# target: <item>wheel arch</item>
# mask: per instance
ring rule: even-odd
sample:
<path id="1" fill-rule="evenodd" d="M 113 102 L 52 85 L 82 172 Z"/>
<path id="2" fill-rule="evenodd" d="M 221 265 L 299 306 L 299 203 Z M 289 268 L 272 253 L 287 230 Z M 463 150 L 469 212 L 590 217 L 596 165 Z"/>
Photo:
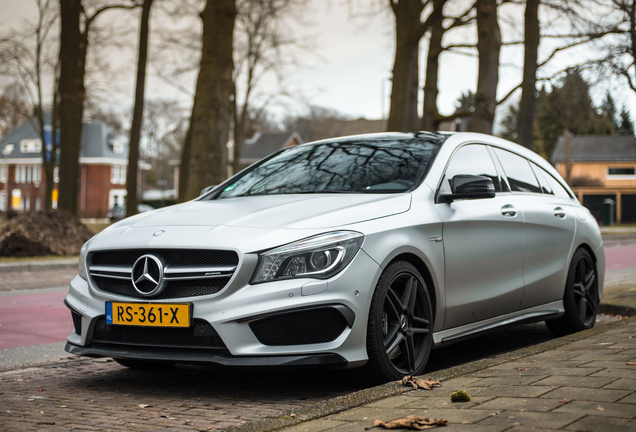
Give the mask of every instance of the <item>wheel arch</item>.
<path id="1" fill-rule="evenodd" d="M 437 311 L 437 303 L 438 305 L 436 287 L 433 278 L 425 262 L 421 258 L 414 254 L 406 252 L 398 255 L 392 258 L 385 268 L 389 265 L 397 261 L 406 261 L 415 267 L 423 278 L 427 286 L 427 290 L 431 301 L 431 306 L 433 314 L 433 319 L 436 319 Z"/>

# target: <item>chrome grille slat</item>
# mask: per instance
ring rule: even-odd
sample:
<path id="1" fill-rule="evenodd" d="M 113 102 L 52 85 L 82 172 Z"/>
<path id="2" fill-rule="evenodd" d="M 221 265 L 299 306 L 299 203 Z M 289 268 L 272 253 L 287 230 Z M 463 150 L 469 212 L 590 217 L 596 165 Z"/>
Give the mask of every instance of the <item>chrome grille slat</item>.
<path id="1" fill-rule="evenodd" d="M 150 249 L 136 249 L 132 250 L 108 251 L 93 252 L 88 258 L 88 270 L 92 285 L 101 291 L 129 297 L 153 299 L 166 299 L 207 295 L 216 293 L 222 290 L 230 279 L 237 267 L 238 261 L 238 255 L 231 251 L 208 250 Z M 132 281 L 133 265 L 140 256 L 151 254 L 160 258 L 165 265 L 164 270 L 164 280 L 167 285 L 165 291 L 155 296 L 146 297 L 137 292 L 133 286 Z"/>

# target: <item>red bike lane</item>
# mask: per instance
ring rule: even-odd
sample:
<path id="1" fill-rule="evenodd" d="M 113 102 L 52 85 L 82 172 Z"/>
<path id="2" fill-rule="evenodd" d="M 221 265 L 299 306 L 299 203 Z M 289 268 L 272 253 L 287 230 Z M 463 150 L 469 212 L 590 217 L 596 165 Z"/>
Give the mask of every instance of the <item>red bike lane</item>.
<path id="1" fill-rule="evenodd" d="M 10 295 L 0 297 L 0 349 L 12 348 L 64 341 L 73 329 L 70 312 L 63 303 L 66 291 L 47 293 L 38 293 L 22 295 Z"/>

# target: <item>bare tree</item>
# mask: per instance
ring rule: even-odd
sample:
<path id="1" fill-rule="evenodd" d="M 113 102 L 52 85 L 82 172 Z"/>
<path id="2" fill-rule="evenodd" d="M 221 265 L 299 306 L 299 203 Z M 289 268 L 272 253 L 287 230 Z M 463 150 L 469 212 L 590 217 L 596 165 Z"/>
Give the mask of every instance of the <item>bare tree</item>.
<path id="1" fill-rule="evenodd" d="M 445 34 L 451 30 L 468 24 L 474 22 L 474 16 L 472 13 L 475 8 L 474 4 L 465 9 L 463 12 L 454 17 L 445 16 L 444 8 L 449 2 L 446 0 L 433 0 L 433 10 L 428 18 L 428 22 L 430 26 L 430 37 L 428 46 L 425 77 L 421 129 L 431 131 L 438 130 L 440 122 L 451 120 L 458 117 L 466 117 L 470 115 L 469 111 L 458 110 L 453 114 L 449 116 L 444 116 L 440 114 L 437 102 L 439 91 L 438 85 L 439 75 L 440 58 L 445 49 L 442 42 Z M 448 21 L 447 25 L 444 21 Z"/>
<path id="2" fill-rule="evenodd" d="M 0 129 L 0 137 L 4 137 L 8 133 L 15 127 L 27 120 L 30 112 L 29 105 L 26 95 L 21 83 L 14 82 L 6 86 L 0 98 Z"/>
<path id="3" fill-rule="evenodd" d="M 185 136 L 187 132 L 188 120 L 185 110 L 181 110 L 175 100 L 161 99 L 150 99 L 146 101 L 144 112 L 143 133 L 145 138 L 144 143 L 140 150 L 143 158 L 151 164 L 151 178 L 146 179 L 146 184 L 164 189 L 173 187 L 173 180 L 172 171 L 174 162 L 178 161 Z"/>
<path id="4" fill-rule="evenodd" d="M 93 10 L 89 12 L 84 8 L 80 0 L 60 0 L 61 24 L 60 49 L 60 80 L 59 84 L 60 102 L 60 140 L 62 144 L 60 155 L 60 168 L 59 197 L 59 208 L 74 215 L 78 215 L 79 180 L 79 158 L 81 142 L 83 110 L 86 92 L 84 83 L 86 72 L 86 59 L 89 42 L 89 33 L 92 25 L 97 17 L 107 10 L 118 8 L 132 9 L 139 6 L 137 2 L 122 3 L 100 4 Z"/>
<path id="5" fill-rule="evenodd" d="M 421 21 L 421 17 L 426 7 L 430 4 L 432 0 L 388 0 L 395 17 L 396 39 L 395 55 L 392 73 L 392 87 L 390 101 L 390 108 L 387 126 L 388 131 L 402 131 L 417 130 L 419 126 L 419 117 L 417 112 L 419 83 L 419 44 L 427 29 L 430 24 Z"/>
<path id="6" fill-rule="evenodd" d="M 208 0 L 201 16 L 203 23 L 202 52 L 190 125 L 183 149 L 179 182 L 179 199 L 183 201 L 194 198 L 207 186 L 220 183 L 227 177 L 227 150 L 232 112 L 233 79 L 233 36 L 236 11 L 236 0 Z"/>
<path id="7" fill-rule="evenodd" d="M 54 186 L 53 182 L 57 147 L 55 128 L 55 90 L 51 102 L 53 113 L 52 130 L 47 134 L 47 121 L 45 117 L 45 85 L 44 80 L 47 75 L 54 77 L 53 81 L 55 86 L 57 59 L 53 60 L 50 55 L 56 46 L 54 38 L 58 19 L 57 3 L 53 0 L 35 0 L 37 11 L 37 21 L 24 31 L 20 32 L 15 31 L 0 40 L 0 71 L 10 77 L 17 77 L 21 83 L 25 93 L 28 97 L 31 107 L 30 114 L 21 114 L 31 121 L 34 129 L 38 134 L 41 142 L 41 154 L 45 180 L 44 185 L 44 197 L 43 205 L 46 210 L 52 208 L 52 194 Z"/>
<path id="8" fill-rule="evenodd" d="M 500 28 L 497 16 L 497 0 L 479 0 L 476 4 L 477 12 L 476 16 L 478 36 L 477 47 L 479 58 L 477 89 L 475 95 L 475 110 L 471 118 L 470 127 L 472 131 L 490 134 L 492 131 L 497 103 L 496 93 L 499 80 L 499 58 L 502 41 Z"/>
<path id="9" fill-rule="evenodd" d="M 540 0 L 527 0 L 524 17 L 524 53 L 523 76 L 521 86 L 522 92 L 519 107 L 519 113 L 517 121 L 517 126 L 518 142 L 525 147 L 532 149 L 533 145 L 533 128 L 535 115 L 536 99 L 536 91 L 538 60 L 538 54 L 540 39 L 540 25 L 538 12 L 539 8 Z"/>
<path id="10" fill-rule="evenodd" d="M 591 0 L 596 8 L 603 8 L 611 18 L 612 21 L 601 24 L 589 19 L 584 21 L 589 33 L 596 35 L 599 40 L 598 46 L 603 56 L 590 63 L 592 67 L 600 67 L 623 79 L 632 91 L 636 92 L 636 0 L 611 0 L 607 1 Z"/>
<path id="11" fill-rule="evenodd" d="M 234 128 L 232 168 L 234 173 L 239 171 L 242 144 L 245 138 L 245 134 L 249 126 L 250 112 L 255 119 L 259 117 L 270 102 L 278 96 L 284 95 L 284 91 L 275 95 L 270 95 L 259 107 L 255 107 L 253 101 L 254 92 L 263 78 L 271 73 L 281 76 L 281 69 L 285 62 L 281 51 L 283 47 L 296 44 L 295 40 L 286 36 L 283 30 L 287 30 L 283 21 L 299 6 L 303 4 L 305 0 L 238 0 L 235 33 L 235 50 L 236 66 L 234 72 L 235 89 L 241 90 L 239 95 L 235 90 Z"/>
<path id="12" fill-rule="evenodd" d="M 148 44 L 150 13 L 153 0 L 143 0 L 140 24 L 138 58 L 135 98 L 129 144 L 129 151 L 126 181 L 127 199 L 126 216 L 131 216 L 137 213 L 138 201 L 138 180 L 139 146 L 143 118 L 146 69 L 148 50 Z"/>

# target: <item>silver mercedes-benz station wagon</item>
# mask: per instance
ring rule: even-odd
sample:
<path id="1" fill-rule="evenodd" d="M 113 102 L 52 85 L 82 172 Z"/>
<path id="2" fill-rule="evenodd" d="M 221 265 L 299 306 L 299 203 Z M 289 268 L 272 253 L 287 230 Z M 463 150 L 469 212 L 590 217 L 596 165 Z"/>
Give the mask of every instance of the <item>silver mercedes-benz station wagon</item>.
<path id="1" fill-rule="evenodd" d="M 112 357 L 124 366 L 143 368 L 177 362 L 207 363 L 231 366 L 284 366 L 356 367 L 371 381 L 393 380 L 423 372 L 433 346 L 442 345 L 505 325 L 545 320 L 552 333 L 561 335 L 593 327 L 603 287 L 605 256 L 598 225 L 550 164 L 531 151 L 501 139 L 474 133 L 420 133 L 360 135 L 320 141 L 285 149 L 257 163 L 190 202 L 130 217 L 109 227 L 82 246 L 78 276 L 73 279 L 66 300 L 74 325 L 65 350 L 83 356 Z"/>

